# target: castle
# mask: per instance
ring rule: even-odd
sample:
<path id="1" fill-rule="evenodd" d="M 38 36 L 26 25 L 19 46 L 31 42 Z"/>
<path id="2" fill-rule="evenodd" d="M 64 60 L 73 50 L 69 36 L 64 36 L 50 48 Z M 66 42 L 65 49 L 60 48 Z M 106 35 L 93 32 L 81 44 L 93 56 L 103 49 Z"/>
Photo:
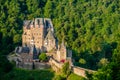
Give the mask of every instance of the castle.
<path id="1" fill-rule="evenodd" d="M 86 69 L 79 67 L 73 65 L 72 60 L 72 51 L 66 48 L 66 47 L 63 41 L 61 44 L 58 44 L 58 40 L 56 38 L 54 34 L 54 29 L 51 20 L 47 18 L 36 18 L 32 20 L 25 20 L 23 24 L 22 44 L 22 46 L 20 46 L 16 47 L 14 53 L 16 54 L 12 54 L 8 55 L 8 60 L 11 61 L 15 61 L 16 65 L 16 67 L 20 68 L 31 69 L 38 69 L 49 68 L 51 66 L 54 71 L 59 72 L 62 67 L 64 63 L 65 62 L 69 62 L 71 70 L 74 73 L 81 76 L 86 77 L 86 71 L 90 72 L 90 73 L 94 72 L 94 71 Z M 39 62 L 39 58 L 38 56 L 43 52 L 45 52 L 49 58 L 49 61 L 46 63 Z"/>
<path id="2" fill-rule="evenodd" d="M 51 20 L 47 18 L 36 18 L 32 20 L 25 20 L 23 24 L 23 28 L 22 41 L 22 46 L 20 46 L 16 47 L 15 52 L 17 56 L 13 58 L 16 63 L 17 67 L 31 69 L 33 69 L 33 65 L 36 66 L 35 63 L 38 62 L 39 62 L 39 55 L 43 52 L 44 52 L 50 57 L 56 61 L 60 63 L 63 63 L 67 61 L 70 61 L 72 56 L 72 51 L 67 49 L 65 45 L 63 44 L 65 43 L 63 43 L 59 45 L 58 46 L 58 42 L 54 34 L 54 30 Z M 50 60 L 49 61 L 50 63 Z"/>

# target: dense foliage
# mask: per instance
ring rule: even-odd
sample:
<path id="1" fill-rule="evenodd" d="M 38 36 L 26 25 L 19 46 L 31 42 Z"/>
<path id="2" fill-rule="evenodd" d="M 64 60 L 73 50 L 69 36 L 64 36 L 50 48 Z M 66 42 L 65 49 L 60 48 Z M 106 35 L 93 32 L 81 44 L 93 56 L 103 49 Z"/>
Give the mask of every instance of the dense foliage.
<path id="1" fill-rule="evenodd" d="M 70 76 L 70 70 L 69 65 L 70 67 L 69 62 L 67 62 L 63 64 L 65 65 L 62 66 L 62 73 L 66 78 L 69 74 Z"/>
<path id="2" fill-rule="evenodd" d="M 54 76 L 54 72 L 51 70 L 43 70 L 45 69 L 41 70 L 30 70 L 18 69 L 14 69 L 6 75 L 4 79 L 0 79 L 3 80 L 52 80 Z"/>
<path id="3" fill-rule="evenodd" d="M 73 50 L 73 58 L 75 59 L 75 63 L 73 64 L 83 67 L 92 69 L 96 69 L 101 68 L 94 76 L 93 74 L 93 79 L 101 80 L 101 77 L 103 80 L 103 76 L 104 74 L 108 75 L 112 75 L 107 79 L 110 80 L 110 79 L 119 80 L 120 78 L 120 48 L 120 1 L 118 0 L 0 0 L 0 16 L 1 14 L 0 21 L 0 74 L 7 73 L 12 69 L 12 66 L 6 59 L 6 54 L 7 54 L 12 51 L 15 47 L 16 46 L 21 45 L 21 40 L 22 28 L 23 20 L 32 19 L 38 17 L 48 17 L 52 19 L 55 29 L 55 33 L 60 43 L 64 40 L 65 44 L 70 48 Z M 11 67 L 8 68 L 8 66 L 11 66 Z"/>

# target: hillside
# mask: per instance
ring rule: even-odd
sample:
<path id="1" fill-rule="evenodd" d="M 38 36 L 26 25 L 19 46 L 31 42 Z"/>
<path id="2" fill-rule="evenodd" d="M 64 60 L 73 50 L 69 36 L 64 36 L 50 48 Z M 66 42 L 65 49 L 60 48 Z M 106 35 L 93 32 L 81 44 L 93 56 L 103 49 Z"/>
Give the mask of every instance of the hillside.
<path id="1" fill-rule="evenodd" d="M 0 2 L 0 16 L 1 14 L 0 21 L 0 67 L 0 75 L 4 73 L 5 74 L 9 72 L 12 68 L 12 66 L 8 68 L 6 67 L 12 65 L 6 61 L 5 56 L 10 52 L 14 50 L 15 46 L 21 45 L 21 39 L 23 20 L 32 19 L 38 17 L 48 17 L 52 19 L 55 28 L 55 32 L 57 37 L 60 43 L 63 39 L 67 47 L 72 49 L 73 51 L 73 57 L 75 61 L 74 64 L 82 67 L 91 69 L 98 70 L 98 72 L 92 75 L 94 76 L 89 79 L 106 80 L 104 79 L 110 80 L 114 79 L 115 80 L 120 80 L 120 49 L 120 1 L 118 0 L 3 0 L 1 1 Z"/>

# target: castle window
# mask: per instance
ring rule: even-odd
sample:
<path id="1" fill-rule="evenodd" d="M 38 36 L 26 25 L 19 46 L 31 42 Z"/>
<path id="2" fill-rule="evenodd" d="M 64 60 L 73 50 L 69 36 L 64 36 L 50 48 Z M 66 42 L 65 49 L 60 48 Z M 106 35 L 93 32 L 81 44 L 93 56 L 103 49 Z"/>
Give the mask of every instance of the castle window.
<path id="1" fill-rule="evenodd" d="M 26 35 L 26 32 L 24 32 L 24 35 Z"/>
<path id="2" fill-rule="evenodd" d="M 46 45 L 49 43 L 45 42 L 45 46 Z"/>

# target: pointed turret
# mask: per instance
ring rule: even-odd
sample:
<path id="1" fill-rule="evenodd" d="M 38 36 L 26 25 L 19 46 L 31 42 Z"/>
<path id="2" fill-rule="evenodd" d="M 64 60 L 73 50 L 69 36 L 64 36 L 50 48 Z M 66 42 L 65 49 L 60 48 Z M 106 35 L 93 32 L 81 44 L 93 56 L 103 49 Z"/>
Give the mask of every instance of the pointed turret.
<path id="1" fill-rule="evenodd" d="M 51 40 L 55 39 L 54 35 L 50 28 L 48 29 L 48 33 L 46 37 L 46 38 L 51 39 L 53 39 Z"/>
<path id="2" fill-rule="evenodd" d="M 65 40 L 62 40 L 61 47 L 62 48 L 66 49 L 66 47 L 64 41 Z"/>

